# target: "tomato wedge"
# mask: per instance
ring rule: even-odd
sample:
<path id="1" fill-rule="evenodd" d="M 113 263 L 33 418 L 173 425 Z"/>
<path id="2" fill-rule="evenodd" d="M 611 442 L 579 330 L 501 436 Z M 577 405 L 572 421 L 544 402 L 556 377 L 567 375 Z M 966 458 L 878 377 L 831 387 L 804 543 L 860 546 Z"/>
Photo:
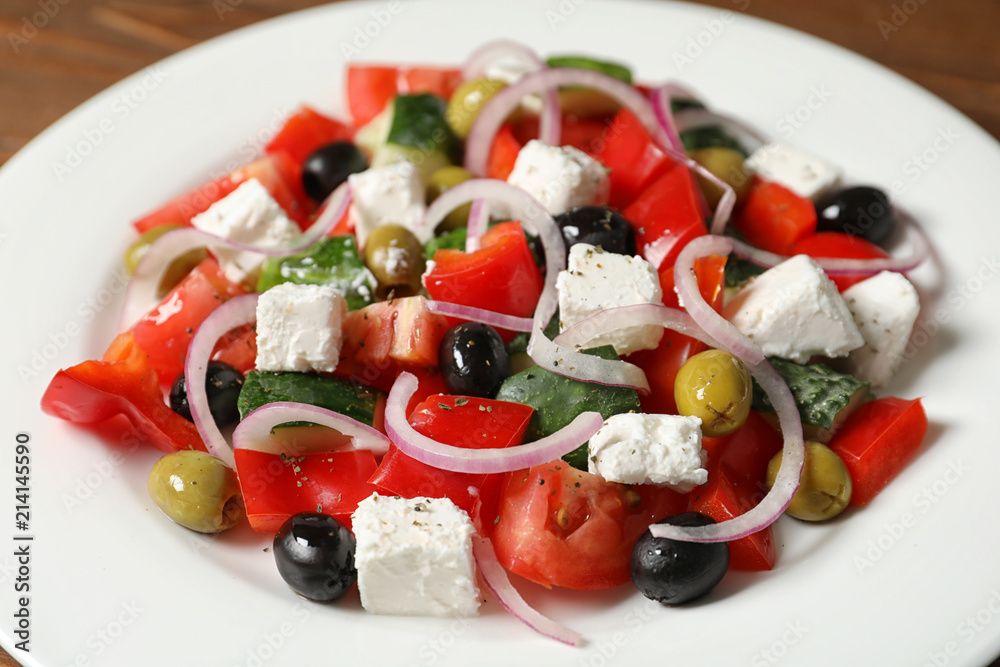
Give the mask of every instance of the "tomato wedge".
<path id="1" fill-rule="evenodd" d="M 692 239 L 707 234 L 708 230 L 701 214 L 700 193 L 696 182 L 685 165 L 675 165 L 646 186 L 623 212 L 635 230 L 637 245 L 642 255 L 659 271 L 672 267 L 681 250 Z"/>
<path id="2" fill-rule="evenodd" d="M 658 147 L 637 117 L 627 109 L 621 109 L 607 127 L 607 139 L 591 144 L 590 155 L 600 161 L 610 170 L 610 205 L 620 209 L 628 207 L 642 191 L 677 164 Z"/>
<path id="3" fill-rule="evenodd" d="M 920 399 L 908 400 L 895 397 L 883 397 L 864 404 L 848 418 L 829 444 L 830 448 L 840 456 L 849 471 L 853 486 L 851 504 L 864 505 L 871 501 L 911 460 L 923 441 L 928 428 L 928 419 Z"/>
<path id="4" fill-rule="evenodd" d="M 368 450 L 311 453 L 294 457 L 237 448 L 234 453 L 237 471 L 250 525 L 257 532 L 274 534 L 287 518 L 301 512 L 317 512 L 333 516 L 350 528 L 352 514 L 359 502 L 374 493 L 376 488 L 367 481 L 376 468 L 375 456 Z"/>
<path id="5" fill-rule="evenodd" d="M 798 195 L 789 189 L 777 183 L 757 179 L 753 184 L 742 208 L 738 211 L 733 220 L 734 227 L 744 235 L 749 243 L 764 250 L 784 255 L 789 254 L 794 244 L 801 239 L 815 232 L 817 221 L 815 208 L 812 201 Z"/>
<path id="6" fill-rule="evenodd" d="M 347 103 L 355 126 L 362 126 L 376 117 L 397 94 L 431 93 L 447 100 L 462 81 L 461 70 L 453 68 L 394 66 L 383 66 L 352 64 L 347 68 Z"/>
<path id="7" fill-rule="evenodd" d="M 419 433 L 449 445 L 471 449 L 502 448 L 521 444 L 533 410 L 530 406 L 505 401 L 437 394 L 418 404 L 407 420 Z M 496 499 L 502 474 L 470 474 L 445 471 L 420 462 L 403 453 L 394 444 L 383 458 L 378 469 L 369 481 L 379 487 L 380 492 L 411 498 L 416 496 L 447 497 L 467 513 L 477 525 L 491 525 L 496 515 Z"/>
<path id="8" fill-rule="evenodd" d="M 873 259 L 890 257 L 888 253 L 878 246 L 860 237 L 839 232 L 818 232 L 801 238 L 793 244 L 790 251 L 791 255 L 805 254 L 815 258 Z M 853 285 L 864 280 L 869 276 L 863 275 L 835 275 L 830 277 L 841 292 Z"/>

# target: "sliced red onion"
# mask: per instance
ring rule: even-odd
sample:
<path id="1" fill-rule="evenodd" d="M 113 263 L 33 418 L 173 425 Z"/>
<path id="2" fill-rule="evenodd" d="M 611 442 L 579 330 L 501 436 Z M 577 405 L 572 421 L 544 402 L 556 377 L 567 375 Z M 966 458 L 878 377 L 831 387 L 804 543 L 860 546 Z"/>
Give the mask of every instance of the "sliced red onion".
<path id="1" fill-rule="evenodd" d="M 317 241 L 326 236 L 347 211 L 351 201 L 351 187 L 345 182 L 331 194 L 318 218 L 310 228 L 290 244 L 279 248 L 262 248 L 249 244 L 232 241 L 192 227 L 185 227 L 167 232 L 151 244 L 139 262 L 129 284 L 119 321 L 119 331 L 126 331 L 156 304 L 158 289 L 164 274 L 174 260 L 192 249 L 207 247 L 223 247 L 275 257 L 289 256 L 305 250 Z"/>
<path id="2" fill-rule="evenodd" d="M 930 244 L 922 229 L 913 221 L 900 215 L 900 222 L 910 248 L 910 253 L 903 257 L 896 257 L 865 259 L 813 258 L 825 272 L 831 275 L 873 275 L 882 271 L 890 271 L 906 273 L 921 265 L 930 256 Z M 790 258 L 789 257 L 765 251 L 738 240 L 733 240 L 733 251 L 757 265 L 770 268 Z"/>
<path id="3" fill-rule="evenodd" d="M 337 451 L 370 450 L 377 455 L 384 455 L 388 450 L 390 442 L 386 436 L 367 424 L 342 414 L 310 404 L 291 402 L 276 402 L 261 406 L 244 417 L 233 432 L 233 448 L 276 454 L 300 455 L 312 452 L 304 451 L 290 451 L 270 434 L 274 427 L 291 422 L 308 422 L 334 429 L 351 438 L 350 444 L 338 448 Z"/>
<path id="4" fill-rule="evenodd" d="M 478 48 L 468 58 L 463 68 L 463 81 L 485 77 L 490 65 L 501 60 L 512 60 L 526 63 L 531 71 L 545 69 L 546 65 L 543 59 L 527 46 L 511 40 L 496 40 Z M 559 145 L 561 132 L 560 113 L 557 87 L 551 86 L 540 92 L 542 96 L 542 111 L 540 116 L 539 139 L 551 145 Z"/>
<path id="5" fill-rule="evenodd" d="M 674 121 L 679 132 L 707 127 L 720 126 L 744 145 L 751 153 L 760 146 L 769 143 L 769 138 L 763 133 L 743 121 L 723 113 L 704 108 L 686 108 L 675 114 Z"/>
<path id="6" fill-rule="evenodd" d="M 500 604 L 512 615 L 533 630 L 544 636 L 572 646 L 579 646 L 582 642 L 582 635 L 543 615 L 527 603 L 509 580 L 506 572 L 500 563 L 490 540 L 473 534 L 472 540 L 473 554 L 485 583 L 495 596 Z"/>
<path id="7" fill-rule="evenodd" d="M 455 304 L 441 301 L 427 300 L 424 304 L 429 311 L 469 321 L 487 324 L 496 328 L 522 332 L 531 332 L 533 320 L 529 318 L 524 318 L 459 304 Z"/>
<path id="8" fill-rule="evenodd" d="M 752 364 L 756 364 L 764 361 L 764 355 L 759 345 L 741 332 L 731 323 L 714 310 L 703 298 L 699 289 L 694 268 L 695 260 L 701 257 L 714 254 L 726 257 L 733 251 L 733 240 L 729 237 L 706 235 L 692 240 L 686 245 L 677 258 L 674 268 L 675 288 L 683 306 L 691 316 L 707 333 L 721 342 L 730 352 Z"/>
<path id="9" fill-rule="evenodd" d="M 680 154 L 684 154 L 684 149 L 672 111 L 671 99 L 674 88 L 670 83 L 651 90 L 650 99 L 655 114 L 673 150 Z"/>
<path id="10" fill-rule="evenodd" d="M 524 96 L 538 93 L 562 86 L 581 86 L 595 89 L 613 98 L 632 111 L 660 145 L 669 147 L 670 143 L 649 102 L 636 88 L 616 78 L 588 69 L 559 67 L 544 69 L 524 76 L 520 80 L 497 93 L 481 110 L 466 141 L 465 167 L 477 175 L 486 175 L 489 154 L 494 137 L 504 121 L 517 107 Z"/>
<path id="11" fill-rule="evenodd" d="M 209 453 L 220 459 L 230 467 L 235 467 L 233 452 L 215 422 L 210 410 L 206 389 L 206 377 L 208 364 L 218 339 L 232 329 L 256 322 L 257 293 L 232 298 L 219 306 L 203 321 L 191 341 L 185 363 L 185 383 L 191 415 Z"/>
<path id="12" fill-rule="evenodd" d="M 408 403 L 418 386 L 417 377 L 404 371 L 397 378 L 387 397 L 385 416 L 385 425 L 388 436 L 401 451 L 414 459 L 443 470 L 468 473 L 497 473 L 523 469 L 561 458 L 584 443 L 599 430 L 603 423 L 603 417 L 597 412 L 582 412 L 570 424 L 551 435 L 533 442 L 506 448 L 469 449 L 447 445 L 419 433 L 406 420 L 406 410 Z"/>
<path id="13" fill-rule="evenodd" d="M 465 252 L 472 253 L 478 250 L 480 246 L 480 238 L 487 231 L 489 220 L 489 208 L 487 202 L 482 199 L 477 199 L 472 202 L 468 219 Z"/>
<path id="14" fill-rule="evenodd" d="M 805 453 L 801 421 L 794 399 L 786 383 L 769 362 L 765 360 L 756 364 L 747 363 L 748 369 L 767 395 L 777 414 L 783 438 L 782 461 L 773 486 L 757 506 L 739 516 L 716 524 L 696 527 L 675 526 L 667 524 L 654 524 L 649 528 L 652 535 L 681 541 L 704 542 L 716 542 L 736 540 L 759 531 L 773 523 L 786 509 L 798 489 Z"/>

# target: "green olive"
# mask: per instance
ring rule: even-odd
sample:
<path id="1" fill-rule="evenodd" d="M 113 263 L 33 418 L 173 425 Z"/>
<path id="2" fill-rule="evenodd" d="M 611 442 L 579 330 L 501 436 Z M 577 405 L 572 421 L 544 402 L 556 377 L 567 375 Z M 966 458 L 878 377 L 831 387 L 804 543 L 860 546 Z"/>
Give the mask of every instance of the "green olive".
<path id="1" fill-rule="evenodd" d="M 848 506 L 852 493 L 852 481 L 846 466 L 838 455 L 827 446 L 815 441 L 805 441 L 805 460 L 800 479 L 800 486 L 785 512 L 796 518 L 807 521 L 823 521 L 836 517 Z M 780 452 L 769 461 L 767 472 L 767 483 L 769 488 L 773 485 L 782 461 L 782 453 Z"/>
<path id="2" fill-rule="evenodd" d="M 748 416 L 752 400 L 752 381 L 746 366 L 738 359 L 721 350 L 707 350 L 689 358 L 677 373 L 674 385 L 674 397 L 680 415 L 700 417 L 702 421 L 702 431 L 705 436 L 718 437 L 730 434 L 744 424 Z"/>
<path id="3" fill-rule="evenodd" d="M 176 285 L 199 263 L 207 257 L 207 251 L 203 248 L 197 248 L 191 250 L 175 259 L 164 273 L 159 286 L 159 293 L 164 294 Z M 184 227 L 182 225 L 168 224 L 155 227 L 145 232 L 128 247 L 124 255 L 125 268 L 130 275 L 134 275 L 139 263 L 152 244 L 167 232 Z"/>
<path id="4" fill-rule="evenodd" d="M 467 138 L 475 121 L 484 105 L 506 86 L 505 82 L 481 78 L 464 82 L 454 92 L 450 98 L 446 112 L 446 120 L 456 136 L 463 140 Z"/>
<path id="5" fill-rule="evenodd" d="M 722 147 L 710 147 L 695 151 L 691 154 L 691 158 L 714 175 L 728 184 L 734 189 L 738 202 L 742 202 L 749 193 L 753 174 L 744 166 L 745 158 L 743 154 L 734 149 Z M 714 209 L 722 195 L 722 191 L 715 185 L 702 176 L 698 175 L 699 184 L 708 204 Z"/>
<path id="6" fill-rule="evenodd" d="M 452 187 L 476 177 L 471 172 L 460 166 L 448 166 L 437 170 L 431 175 L 426 184 L 426 204 L 430 204 L 445 191 Z M 471 208 L 471 204 L 464 204 L 451 211 L 436 228 L 441 231 L 449 231 L 466 226 Z"/>
<path id="7" fill-rule="evenodd" d="M 425 267 L 425 258 L 423 248 L 419 241 L 410 230 L 400 225 L 386 224 L 375 228 L 368 237 L 364 249 L 364 262 L 375 276 L 382 292 L 394 291 L 396 296 L 404 296 L 415 294 L 420 288 L 420 279 Z"/>
<path id="8" fill-rule="evenodd" d="M 204 452 L 189 450 L 182 450 L 164 456 L 154 465 L 148 480 L 148 491 L 155 504 L 168 518 L 189 529 L 204 533 L 218 533 L 234 526 L 242 519 L 244 512 L 239 484 L 235 472 L 219 459 Z"/>

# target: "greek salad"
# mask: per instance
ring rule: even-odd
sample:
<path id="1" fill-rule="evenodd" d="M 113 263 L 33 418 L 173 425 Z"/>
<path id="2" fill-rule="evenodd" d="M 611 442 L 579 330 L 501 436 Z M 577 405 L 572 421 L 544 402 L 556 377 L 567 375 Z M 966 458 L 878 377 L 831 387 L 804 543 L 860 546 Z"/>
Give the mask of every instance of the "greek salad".
<path id="1" fill-rule="evenodd" d="M 177 197 L 131 223 L 137 236 L 123 259 L 132 276 L 116 336 L 102 357 L 56 372 L 41 401 L 44 412 L 81 425 L 119 418 L 165 454 L 149 474 L 150 499 L 167 517 L 194 531 L 217 533 L 244 522 L 272 539 L 276 571 L 295 593 L 318 602 L 333 602 L 356 586 L 364 609 L 374 614 L 475 616 L 485 582 L 503 606 L 537 632 L 576 645 L 580 635 L 529 607 L 510 582 L 510 571 L 544 587 L 598 590 L 632 583 L 647 598 L 673 606 L 706 596 L 729 570 L 771 570 L 781 556 L 770 525 L 784 513 L 801 521 L 827 521 L 867 504 L 902 470 L 920 447 L 929 424 L 920 399 L 885 395 L 883 388 L 914 351 L 907 344 L 921 304 L 906 275 L 929 253 L 921 231 L 874 185 L 854 184 L 835 164 L 764 135 L 675 83 L 640 84 L 626 65 L 585 55 L 542 56 L 515 42 L 484 44 L 457 67 L 350 64 L 346 74 L 347 120 L 304 105 L 293 113 L 255 161 Z"/>

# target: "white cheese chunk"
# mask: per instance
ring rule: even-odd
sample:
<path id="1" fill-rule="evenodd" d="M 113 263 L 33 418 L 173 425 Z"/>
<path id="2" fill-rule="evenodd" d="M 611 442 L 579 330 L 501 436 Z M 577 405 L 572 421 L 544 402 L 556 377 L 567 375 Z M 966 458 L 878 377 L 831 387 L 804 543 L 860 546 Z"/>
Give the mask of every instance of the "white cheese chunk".
<path id="1" fill-rule="evenodd" d="M 758 343 L 766 356 L 775 356 L 806 364 L 811 356 L 842 357 L 865 343 L 846 304 L 833 283 L 818 264 L 807 255 L 796 255 L 746 282 L 725 306 L 723 314 L 743 333 Z"/>
<path id="2" fill-rule="evenodd" d="M 651 265 L 639 256 L 632 257 L 604 251 L 599 247 L 579 242 L 570 248 L 567 270 L 560 271 L 556 283 L 558 295 L 561 331 L 609 307 L 650 303 L 662 304 L 663 295 L 657 272 Z M 663 328 L 652 325 L 626 327 L 592 339 L 586 346 L 613 345 L 618 355 L 625 355 L 637 350 L 657 348 L 663 334 Z"/>
<path id="3" fill-rule="evenodd" d="M 606 203 L 610 188 L 607 171 L 603 165 L 575 147 L 567 146 L 558 147 L 549 145 L 537 140 L 530 140 L 519 152 L 512 171 L 506 181 L 525 190 L 542 204 L 550 214 L 557 215 L 577 206 Z"/>
<path id="4" fill-rule="evenodd" d="M 684 494 L 707 481 L 708 474 L 705 468 L 705 454 L 701 446 L 701 418 L 675 415 L 657 414 L 626 413 L 611 416 L 590 440 L 588 463 L 589 472 L 597 474 L 609 481 L 630 484 L 649 484 L 666 485 Z"/>
<path id="5" fill-rule="evenodd" d="M 368 612 L 380 614 L 448 616 L 476 616 L 481 599 L 476 579 L 471 539 L 475 531 L 468 515 L 447 498 L 416 497 L 412 499 L 374 494 L 359 504 L 351 519 L 356 539 L 355 562 L 362 605 Z"/>
<path id="6" fill-rule="evenodd" d="M 194 216 L 191 221 L 194 227 L 225 239 L 268 249 L 276 248 L 291 242 L 300 236 L 300 229 L 287 215 L 284 210 L 257 179 L 251 178 L 239 186 L 231 193 L 213 204 L 205 211 Z M 225 277 L 234 283 L 242 283 L 252 277 L 264 263 L 266 256 L 260 253 L 234 249 L 223 246 L 214 246 L 209 248 L 218 260 Z"/>
<path id="7" fill-rule="evenodd" d="M 885 271 L 849 287 L 842 295 L 865 341 L 864 345 L 852 351 L 847 358 L 845 369 L 860 380 L 869 382 L 875 387 L 883 386 L 890 380 L 904 360 L 903 354 L 920 310 L 919 298 L 916 289 L 902 274 Z"/>
<path id="8" fill-rule="evenodd" d="M 352 189 L 352 201 L 350 210 L 359 249 L 363 249 L 365 241 L 373 229 L 384 224 L 397 224 L 414 231 L 418 230 L 425 213 L 425 193 L 418 169 L 412 162 L 402 161 L 390 165 L 375 167 L 350 175 L 348 181 Z M 422 243 L 426 243 L 434 233 L 432 229 L 416 235 Z"/>
<path id="9" fill-rule="evenodd" d="M 257 306 L 257 369 L 262 371 L 281 372 L 333 372 L 338 364 L 342 343 L 342 325 L 347 312 L 346 300 L 341 292 L 329 285 L 306 285 L 284 283 L 275 286 L 260 295 Z"/>
<path id="10" fill-rule="evenodd" d="M 819 158 L 785 144 L 772 143 L 760 147 L 746 159 L 747 167 L 763 179 L 781 184 L 800 196 L 816 200 L 830 192 L 839 182 L 841 174 L 839 167 Z"/>

